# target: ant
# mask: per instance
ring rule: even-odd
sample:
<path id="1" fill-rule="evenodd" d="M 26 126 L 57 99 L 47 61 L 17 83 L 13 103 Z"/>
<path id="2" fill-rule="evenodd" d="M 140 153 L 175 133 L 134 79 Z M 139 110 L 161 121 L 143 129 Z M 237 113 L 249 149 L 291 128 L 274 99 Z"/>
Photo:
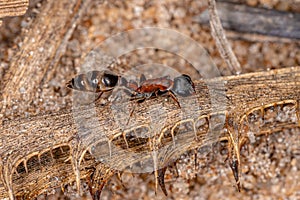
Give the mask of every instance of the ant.
<path id="1" fill-rule="evenodd" d="M 155 97 L 167 94 L 172 97 L 172 98 L 177 104 L 180 108 L 180 105 L 176 96 L 180 96 L 185 97 L 191 95 L 195 93 L 195 88 L 194 84 L 191 79 L 188 75 L 183 74 L 171 80 L 169 76 L 151 79 L 146 79 L 144 74 L 141 75 L 139 84 L 132 80 L 128 81 L 123 77 L 117 75 L 109 71 L 106 70 L 102 71 L 91 71 L 84 74 L 79 74 L 66 84 L 66 87 L 77 90 L 90 92 L 99 93 L 98 100 L 104 92 L 108 92 L 114 89 L 117 85 L 122 86 L 127 95 L 131 96 L 131 100 L 138 100 L 138 103 L 141 103 L 150 98 L 155 96 Z"/>
<path id="2" fill-rule="evenodd" d="M 195 93 L 195 88 L 194 84 L 189 76 L 184 74 L 174 78 L 172 81 L 169 76 L 151 79 L 147 79 L 143 73 L 140 78 L 139 84 L 132 80 L 128 81 L 123 77 L 116 75 L 111 72 L 107 71 L 92 71 L 85 74 L 81 74 L 77 76 L 67 83 L 67 87 L 72 89 L 91 92 L 100 93 L 100 94 L 96 100 L 98 100 L 104 92 L 112 91 L 117 85 L 121 86 L 127 95 L 131 97 L 130 101 L 131 100 L 139 100 L 136 102 L 141 103 L 147 99 L 167 94 L 176 102 L 179 108 L 181 108 L 178 100 L 176 96 L 180 96 L 184 97 L 189 96 Z M 128 119 L 127 126 L 135 109 L 135 106 L 131 112 Z M 126 138 L 125 139 L 126 143 L 128 147 L 128 144 Z"/>

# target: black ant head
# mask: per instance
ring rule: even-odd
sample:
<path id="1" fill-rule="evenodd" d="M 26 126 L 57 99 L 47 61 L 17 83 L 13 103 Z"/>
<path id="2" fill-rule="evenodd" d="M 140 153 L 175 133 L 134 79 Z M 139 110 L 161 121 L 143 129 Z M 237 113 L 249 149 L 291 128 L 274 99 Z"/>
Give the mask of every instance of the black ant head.
<path id="1" fill-rule="evenodd" d="M 195 94 L 195 88 L 194 84 L 191 79 L 188 75 L 182 74 L 182 75 L 175 78 L 173 86 L 171 90 L 176 94 L 183 97 L 189 96 L 193 94 Z"/>

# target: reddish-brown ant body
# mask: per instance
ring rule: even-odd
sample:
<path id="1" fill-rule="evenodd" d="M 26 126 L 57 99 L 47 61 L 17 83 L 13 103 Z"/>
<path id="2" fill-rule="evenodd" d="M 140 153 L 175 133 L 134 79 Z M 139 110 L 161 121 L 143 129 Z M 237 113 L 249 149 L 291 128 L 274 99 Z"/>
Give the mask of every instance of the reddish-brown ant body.
<path id="1" fill-rule="evenodd" d="M 194 93 L 195 93 L 195 88 L 193 83 L 188 75 L 183 75 L 176 77 L 173 82 L 173 80 L 171 80 L 169 76 L 159 77 L 161 78 L 148 79 L 142 74 L 141 76 L 139 85 L 135 82 L 131 80 L 128 83 L 126 79 L 122 79 L 122 85 L 124 86 L 128 89 L 132 99 L 138 99 L 139 104 L 145 100 L 154 96 L 160 96 L 166 94 L 167 94 L 172 97 L 172 98 L 178 105 L 180 108 L 180 105 L 176 96 L 176 95 L 183 96 L 188 96 Z"/>

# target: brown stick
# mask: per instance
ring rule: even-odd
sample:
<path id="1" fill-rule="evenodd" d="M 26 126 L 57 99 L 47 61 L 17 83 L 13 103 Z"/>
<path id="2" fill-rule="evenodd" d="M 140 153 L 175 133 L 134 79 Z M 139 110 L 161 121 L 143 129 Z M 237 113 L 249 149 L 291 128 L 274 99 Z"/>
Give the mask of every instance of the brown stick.
<path id="1" fill-rule="evenodd" d="M 255 34 L 266 37 L 275 37 L 291 41 L 292 40 L 299 42 L 300 36 L 300 13 L 297 13 L 278 11 L 274 9 L 268 9 L 258 8 L 247 6 L 242 4 L 238 4 L 223 2 L 218 2 L 217 5 L 218 14 L 221 20 L 222 25 L 226 30 L 230 30 L 242 33 L 243 34 Z M 205 11 L 193 19 L 202 24 L 209 24 L 209 13 Z"/>
<path id="2" fill-rule="evenodd" d="M 126 130 L 119 132 L 118 124 L 115 120 L 111 109 L 113 105 L 109 104 L 103 107 L 99 105 L 92 109 L 85 109 L 74 111 L 69 110 L 58 113 L 33 117 L 26 119 L 8 121 L 2 125 L 0 135 L 0 155 L 1 169 L 0 173 L 2 181 L 0 185 L 0 198 L 8 197 L 8 190 L 16 196 L 26 196 L 31 198 L 41 193 L 48 188 L 58 187 L 67 183 L 75 181 L 76 177 L 69 158 L 79 157 L 85 157 L 80 164 L 80 177 L 85 178 L 89 174 L 82 169 L 92 169 L 97 163 L 87 156 L 87 152 L 91 151 L 91 146 L 96 146 L 100 143 L 107 144 L 109 139 L 115 145 L 114 141 L 119 141 L 118 145 L 126 147 L 123 135 Z M 299 115 L 300 85 L 300 67 L 293 67 L 265 72 L 251 73 L 238 76 L 222 77 L 202 82 L 196 82 L 196 96 L 180 99 L 183 110 L 188 105 L 189 115 L 180 118 L 178 113 L 182 112 L 173 101 L 165 102 L 163 98 L 148 100 L 138 106 L 129 125 L 130 128 L 138 128 L 151 123 L 149 115 L 157 110 L 164 110 L 168 113 L 158 113 L 154 119 L 160 119 L 164 116 L 169 116 L 164 125 L 174 127 L 191 119 L 212 115 L 213 110 L 218 113 L 226 114 L 229 119 L 225 125 L 229 131 L 232 124 L 238 124 L 241 131 L 244 124 L 240 122 L 254 109 L 262 109 L 269 105 L 273 106 L 293 103 L 296 107 L 297 123 L 276 123 L 262 129 L 262 133 L 270 133 L 278 131 L 278 129 L 296 127 L 300 125 Z M 175 148 L 170 152 L 161 154 L 157 153 L 160 164 L 167 164 L 169 160 L 182 154 L 189 150 L 201 147 L 204 145 L 214 143 L 223 138 L 220 134 L 211 137 L 207 132 L 203 132 L 202 138 L 206 138 L 205 142 L 194 138 L 195 132 L 187 132 L 183 134 L 177 133 Z M 130 143 L 129 147 L 119 152 L 114 151 L 109 163 L 111 167 L 122 169 L 146 158 L 142 154 L 138 158 L 132 157 L 130 153 L 143 148 L 148 149 L 148 144 L 138 145 Z M 220 83 L 225 83 L 226 96 L 228 97 L 227 107 L 211 104 L 211 98 L 221 99 L 222 95 L 217 92 L 220 88 Z M 172 138 L 164 138 L 168 135 L 162 132 L 148 133 L 148 135 L 156 134 L 155 138 L 160 138 L 161 147 L 156 150 L 162 150 L 165 145 L 173 145 Z M 108 146 L 92 155 L 104 159 L 109 159 L 109 153 L 105 154 L 103 150 L 109 152 L 108 145 Z M 75 124 L 73 115 L 78 119 L 92 119 L 84 122 L 85 129 L 78 131 L 79 124 Z M 50 187 L 49 180 L 40 177 L 63 177 L 69 178 L 52 182 Z M 60 148 L 69 150 L 64 153 L 53 153 L 53 159 L 48 153 Z M 37 157 L 41 157 L 42 163 L 52 159 L 50 168 L 45 164 L 38 164 Z M 78 144 L 78 139 L 81 143 L 76 152 L 71 150 Z M 90 118 L 92 112 L 96 111 L 96 119 Z M 24 163 L 28 163 L 28 174 L 24 169 Z M 124 103 L 119 106 L 127 107 L 129 103 Z M 18 168 L 18 175 L 14 172 Z M 206 85 L 211 86 L 209 91 Z M 126 114 L 125 118 L 120 120 L 126 121 Z M 26 195 L 23 191 L 29 191 Z M 210 94 L 214 94 L 209 99 Z M 103 135 L 98 133 L 108 133 Z M 40 182 L 35 183 L 36 179 Z"/>
<path id="3" fill-rule="evenodd" d="M 215 0 L 209 0 L 209 9 L 210 21 L 211 31 L 212 35 L 216 42 L 216 44 L 220 53 L 222 57 L 226 62 L 232 74 L 237 74 L 241 73 L 241 66 L 232 50 L 232 49 L 227 39 L 219 17 L 217 12 Z"/>

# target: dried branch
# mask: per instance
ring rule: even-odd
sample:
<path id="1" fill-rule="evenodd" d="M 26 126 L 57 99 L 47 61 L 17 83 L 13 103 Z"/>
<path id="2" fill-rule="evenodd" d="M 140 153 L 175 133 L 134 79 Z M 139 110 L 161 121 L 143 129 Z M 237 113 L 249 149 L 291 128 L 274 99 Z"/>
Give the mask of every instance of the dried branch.
<path id="1" fill-rule="evenodd" d="M 68 110 L 63 112 L 37 116 L 26 119 L 6 121 L 1 127 L 0 136 L 1 147 L 0 152 L 0 172 L 2 185 L 0 181 L 0 198 L 6 198 L 13 195 L 28 198 L 32 198 L 50 188 L 58 187 L 75 181 L 77 177 L 71 161 L 85 157 L 79 166 L 81 179 L 89 177 L 90 172 L 84 170 L 96 168 L 99 163 L 92 158 L 88 152 L 94 152 L 93 156 L 103 159 L 109 159 L 108 140 L 120 147 L 118 153 L 114 149 L 109 165 L 121 169 L 147 159 L 148 153 L 142 153 L 138 156 L 130 154 L 138 149 L 149 149 L 149 143 L 132 143 L 127 147 L 123 136 L 119 131 L 119 125 L 112 112 L 112 104 L 103 106 L 99 105 L 92 109 L 74 111 Z M 227 77 L 220 77 L 215 79 L 195 82 L 197 95 L 182 99 L 181 105 L 188 106 L 189 112 L 194 114 L 182 117 L 179 113 L 183 112 L 171 101 L 165 102 L 163 97 L 146 101 L 138 106 L 130 121 L 128 129 L 146 127 L 153 119 L 148 115 L 162 109 L 166 112 L 157 113 L 154 119 L 161 119 L 168 115 L 164 125 L 172 127 L 180 126 L 182 130 L 176 133 L 176 145 L 164 153 L 164 147 L 173 146 L 172 137 L 168 130 L 156 133 L 154 138 L 161 138 L 159 150 L 163 153 L 157 155 L 161 165 L 167 165 L 173 159 L 190 150 L 203 147 L 222 140 L 226 140 L 220 131 L 214 135 L 209 135 L 208 129 L 204 128 L 197 129 L 200 140 L 195 140 L 195 133 L 185 125 L 188 120 L 204 119 L 208 116 L 226 116 L 226 122 L 224 126 L 227 130 L 232 130 L 232 121 L 239 125 L 239 139 L 246 138 L 247 130 L 258 126 L 247 120 L 258 111 L 263 113 L 272 107 L 276 110 L 285 106 L 292 106 L 286 121 L 278 120 L 277 116 L 272 115 L 271 123 L 262 123 L 255 135 L 268 134 L 276 132 L 285 128 L 292 128 L 300 125 L 300 67 L 295 67 L 264 72 L 253 73 Z M 216 113 L 212 111 L 214 106 L 207 97 L 213 92 L 219 90 L 220 83 L 225 83 L 228 98 L 227 107 L 215 107 Z M 78 134 L 78 126 L 74 122 L 74 116 L 87 120 L 84 124 L 84 129 Z M 105 169 L 98 178 L 105 181 L 112 175 L 111 169 Z M 53 181 L 49 184 L 51 177 L 64 177 L 64 178 Z M 128 102 L 119 106 L 126 108 L 133 105 Z M 222 97 L 220 93 L 215 93 L 216 101 Z M 97 143 L 101 148 L 97 151 L 92 150 L 92 146 L 97 147 Z M 95 120 L 91 120 L 91 114 L 96 111 Z M 77 146 L 78 138 L 82 139 L 81 146 Z M 117 120 L 125 121 L 129 114 Z M 134 139 L 133 135 L 128 135 L 128 141 Z M 204 123 L 203 127 L 209 127 L 212 125 Z M 105 167 L 100 162 L 100 169 Z M 206 86 L 211 85 L 210 91 Z M 182 128 L 187 127 L 187 131 Z M 263 114 L 259 117 L 264 118 Z M 46 179 L 41 177 L 50 177 Z M 151 135 L 155 133 L 147 133 Z M 66 149 L 62 151 L 58 149 Z"/>
<path id="2" fill-rule="evenodd" d="M 241 67 L 227 39 L 219 17 L 217 12 L 215 0 L 209 0 L 209 6 L 210 22 L 212 35 L 216 42 L 216 44 L 220 53 L 222 57 L 226 62 L 232 74 L 237 74 L 241 73 Z"/>
<path id="3" fill-rule="evenodd" d="M 85 1 L 79 0 L 63 0 L 61 1 L 50 1 L 45 3 L 41 12 L 37 15 L 28 31 L 24 33 L 26 36 L 22 46 L 12 62 L 11 63 L 8 71 L 5 75 L 1 85 L 3 97 L 2 98 L 2 109 L 4 110 L 12 104 L 12 100 L 27 100 L 28 105 L 33 98 L 32 97 L 45 77 L 47 81 L 51 77 L 60 58 L 63 54 L 65 50 L 67 42 L 81 18 L 88 5 L 90 5 L 90 0 Z"/>
<path id="4" fill-rule="evenodd" d="M 264 40 L 270 40 L 274 37 L 273 41 L 284 40 L 289 42 L 296 41 L 300 39 L 300 13 L 284 12 L 273 9 L 269 9 L 257 8 L 241 4 L 237 4 L 222 2 L 218 2 L 217 6 L 218 14 L 221 20 L 222 25 L 225 29 L 230 30 L 237 32 L 240 32 L 239 36 L 242 37 L 246 34 L 259 35 L 255 37 L 263 37 Z M 205 11 L 194 18 L 195 21 L 205 25 L 209 23 L 209 11 Z M 257 39 L 263 41 L 262 39 Z"/>

